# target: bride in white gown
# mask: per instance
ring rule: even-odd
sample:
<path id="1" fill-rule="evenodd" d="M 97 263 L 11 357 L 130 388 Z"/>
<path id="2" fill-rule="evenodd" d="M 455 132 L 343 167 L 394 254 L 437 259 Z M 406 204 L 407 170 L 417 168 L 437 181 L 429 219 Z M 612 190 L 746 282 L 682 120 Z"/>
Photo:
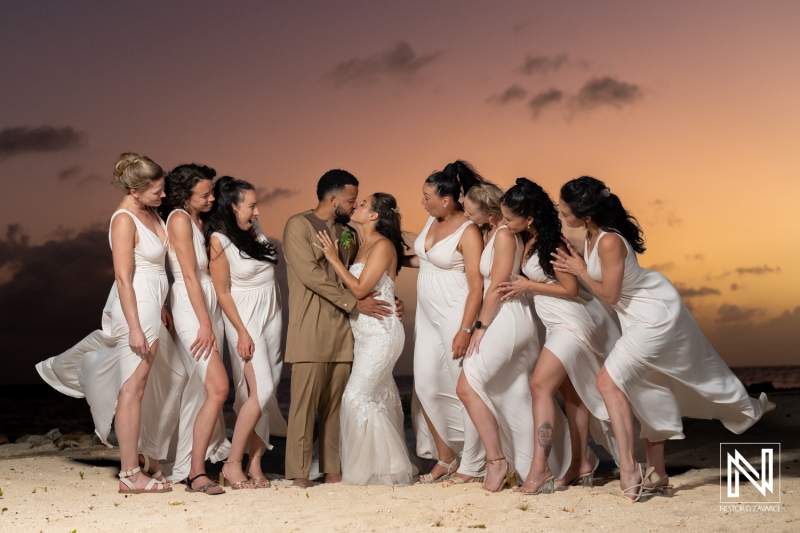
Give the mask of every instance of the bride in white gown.
<path id="1" fill-rule="evenodd" d="M 392 375 L 393 368 L 402 351 L 405 337 L 402 325 L 395 314 L 379 319 L 360 314 L 355 311 L 349 317 L 355 339 L 353 368 L 342 399 L 340 414 L 340 448 L 342 467 L 342 482 L 351 484 L 366 485 L 370 484 L 403 485 L 411 484 L 415 473 L 409 458 L 403 431 L 403 414 L 397 388 Z M 360 243 L 358 254 L 349 272 L 339 258 L 338 242 L 333 242 L 327 233 L 319 232 L 320 248 L 347 288 L 359 299 L 379 290 L 381 300 L 394 302 L 394 281 L 399 270 L 399 258 L 403 253 L 399 210 L 393 196 L 383 193 L 376 193 L 361 202 L 349 219 L 358 232 Z"/>

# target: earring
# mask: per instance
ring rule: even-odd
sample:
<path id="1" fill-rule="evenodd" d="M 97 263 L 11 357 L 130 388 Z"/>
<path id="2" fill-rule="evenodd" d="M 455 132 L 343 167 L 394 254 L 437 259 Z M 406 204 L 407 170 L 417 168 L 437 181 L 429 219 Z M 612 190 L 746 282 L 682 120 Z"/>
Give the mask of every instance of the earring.
<path id="1" fill-rule="evenodd" d="M 186 210 L 188 209 L 187 203 L 186 205 L 185 202 L 182 206 L 183 209 Z"/>
<path id="2" fill-rule="evenodd" d="M 135 204 L 136 205 L 138 206 L 139 205 L 139 201 L 138 197 L 134 196 L 133 196 Z"/>

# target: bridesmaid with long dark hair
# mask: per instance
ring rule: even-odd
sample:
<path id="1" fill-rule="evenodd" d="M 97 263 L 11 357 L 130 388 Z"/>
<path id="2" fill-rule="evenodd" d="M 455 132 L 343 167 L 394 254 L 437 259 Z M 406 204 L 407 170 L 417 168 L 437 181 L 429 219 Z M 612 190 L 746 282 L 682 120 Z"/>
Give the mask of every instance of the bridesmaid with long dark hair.
<path id="1" fill-rule="evenodd" d="M 171 307 L 174 321 L 176 341 L 183 345 L 182 353 L 188 377 L 181 401 L 181 411 L 176 459 L 170 479 L 177 481 L 187 479 L 187 490 L 201 492 L 212 495 L 225 492 L 206 475 L 204 466 L 207 459 L 217 462 L 226 458 L 231 445 L 227 440 L 222 408 L 229 391 L 228 378 L 218 347 L 224 338 L 223 321 L 208 266 L 209 262 L 203 232 L 203 218 L 211 209 L 215 200 L 212 180 L 216 175 L 215 170 L 203 165 L 185 164 L 177 167 L 166 175 L 166 195 L 162 212 L 167 212 L 166 223 L 170 244 L 167 257 L 174 279 L 171 292 Z"/>
<path id="2" fill-rule="evenodd" d="M 564 246 L 558 212 L 549 195 L 538 184 L 522 177 L 502 197 L 502 209 L 506 224 L 511 231 L 528 234 L 522 268 L 524 276 L 500 284 L 499 290 L 505 300 L 513 299 L 526 292 L 532 294 L 537 313 L 547 329 L 546 338 L 530 382 L 535 432 L 533 459 L 527 478 L 517 491 L 526 494 L 551 494 L 557 486 L 580 485 L 590 487 L 598 460 L 588 446 L 591 418 L 594 442 L 604 445 L 613 456 L 618 455 L 612 435 L 605 435 L 611 424 L 603 426 L 598 420 L 608 420 L 608 415 L 595 381 L 604 359 L 620 335 L 619 328 L 601 302 L 580 285 L 575 276 L 555 271 L 551 263 L 551 253 Z M 560 390 L 564 398 L 569 428 L 571 451 L 560 465 L 551 455 L 553 440 L 551 436 L 562 430 L 563 417 L 556 403 L 555 394 Z"/>
<path id="3" fill-rule="evenodd" d="M 225 176 L 215 182 L 214 195 L 217 199 L 209 214 L 204 231 L 209 248 L 210 271 L 220 306 L 223 311 L 236 395 L 234 405 L 237 416 L 229 457 L 222 469 L 221 486 L 227 481 L 234 490 L 270 487 L 270 483 L 263 474 L 260 460 L 265 448 L 269 449 L 270 425 L 285 424 L 274 396 L 280 377 L 283 360 L 280 348 L 281 330 L 281 301 L 274 270 L 277 259 L 276 249 L 266 238 L 256 224 L 259 213 L 255 188 L 248 182 Z M 246 449 L 250 456 L 244 472 L 241 466 Z"/>
<path id="4" fill-rule="evenodd" d="M 583 258 L 570 245 L 554 254 L 554 270 L 577 276 L 603 301 L 616 309 L 624 332 L 614 346 L 597 378 L 597 385 L 604 399 L 619 446 L 620 484 L 624 495 L 634 501 L 640 500 L 643 493 L 663 493 L 671 490 L 664 463 L 664 440 L 684 438 L 681 418 L 719 419 L 727 429 L 737 434 L 744 432 L 774 406 L 762 392 L 759 399 L 750 398 L 744 387 L 715 351 L 682 301 L 676 288 L 660 273 L 639 267 L 636 255 L 645 251 L 642 231 L 635 218 L 626 211 L 618 197 L 601 180 L 585 176 L 567 182 L 561 189 L 560 211 L 566 225 L 573 228 L 585 228 L 587 233 Z M 633 415 L 641 422 L 641 437 L 645 439 L 648 469 L 644 473 L 634 458 Z"/>

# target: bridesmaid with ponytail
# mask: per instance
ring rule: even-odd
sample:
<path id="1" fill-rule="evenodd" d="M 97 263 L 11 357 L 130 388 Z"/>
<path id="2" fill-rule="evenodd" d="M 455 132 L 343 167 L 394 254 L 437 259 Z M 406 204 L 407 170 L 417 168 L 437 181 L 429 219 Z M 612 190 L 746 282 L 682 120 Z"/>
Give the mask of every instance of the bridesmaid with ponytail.
<path id="1" fill-rule="evenodd" d="M 726 428 L 740 435 L 774 407 L 763 392 L 758 399 L 749 397 L 743 385 L 717 354 L 682 301 L 676 288 L 660 273 L 639 267 L 637 256 L 645 251 L 642 231 L 635 218 L 625 210 L 619 198 L 600 180 L 585 176 L 567 182 L 561 189 L 560 211 L 566 225 L 573 228 L 585 227 L 587 232 L 583 258 L 569 245 L 553 254 L 555 270 L 578 277 L 604 302 L 613 307 L 619 316 L 623 332 L 606 359 L 597 379 L 598 388 L 604 399 L 619 446 L 620 486 L 625 497 L 639 502 L 643 494 L 669 494 L 672 490 L 664 465 L 664 442 L 668 439 L 684 439 L 682 417 L 720 420 Z M 643 471 L 634 456 L 634 434 L 633 415 L 642 423 L 640 437 L 646 439 L 647 469 Z"/>
<path id="2" fill-rule="evenodd" d="M 412 398 L 412 414 L 417 438 L 417 454 L 421 457 L 438 460 L 432 471 L 420 477 L 421 483 L 434 483 L 452 479 L 456 482 L 480 481 L 485 471 L 485 455 L 476 429 L 456 393 L 456 386 L 461 370 L 461 360 L 467 351 L 481 300 L 483 281 L 479 268 L 480 257 L 483 247 L 481 232 L 464 213 L 462 203 L 464 195 L 475 185 L 484 181 L 469 164 L 459 160 L 446 166 L 443 171 L 433 173 L 424 181 L 422 203 L 430 216 L 422 232 L 413 242 L 414 256 L 406 256 L 405 265 L 419 268 L 414 357 L 414 394 Z"/>

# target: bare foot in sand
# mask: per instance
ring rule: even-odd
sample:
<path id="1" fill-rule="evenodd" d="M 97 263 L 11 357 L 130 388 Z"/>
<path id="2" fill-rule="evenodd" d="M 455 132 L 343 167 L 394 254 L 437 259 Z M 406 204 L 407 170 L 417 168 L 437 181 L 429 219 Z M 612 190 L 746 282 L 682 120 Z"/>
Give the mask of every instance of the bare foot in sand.
<path id="1" fill-rule="evenodd" d="M 324 479 L 324 483 L 328 484 L 329 483 L 340 483 L 342 480 L 342 474 L 326 474 Z"/>

